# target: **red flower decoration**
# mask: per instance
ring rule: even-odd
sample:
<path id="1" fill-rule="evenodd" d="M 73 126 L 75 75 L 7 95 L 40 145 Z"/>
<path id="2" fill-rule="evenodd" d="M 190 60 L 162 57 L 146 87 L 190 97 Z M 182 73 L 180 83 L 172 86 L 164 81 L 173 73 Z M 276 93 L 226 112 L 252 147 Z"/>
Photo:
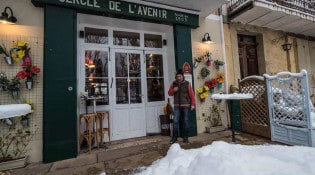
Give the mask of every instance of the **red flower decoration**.
<path id="1" fill-rule="evenodd" d="M 27 78 L 31 78 L 36 75 L 40 72 L 40 68 L 36 66 L 32 66 L 30 62 L 29 61 L 25 61 L 25 63 L 24 61 L 22 65 L 23 69 L 23 70 L 18 72 L 16 76 L 17 77 L 21 79 Z"/>
<path id="2" fill-rule="evenodd" d="M 213 78 L 210 80 L 205 82 L 205 86 L 208 86 L 209 89 L 217 87 L 217 80 Z"/>

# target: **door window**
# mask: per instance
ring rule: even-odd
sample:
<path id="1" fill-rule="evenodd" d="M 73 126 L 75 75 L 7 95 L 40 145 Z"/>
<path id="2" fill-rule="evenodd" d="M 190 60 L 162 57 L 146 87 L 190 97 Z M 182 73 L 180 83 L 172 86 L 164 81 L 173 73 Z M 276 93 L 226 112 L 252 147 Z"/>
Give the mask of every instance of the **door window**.
<path id="1" fill-rule="evenodd" d="M 147 92 L 148 92 L 147 96 L 148 102 L 163 101 L 165 100 L 164 95 L 165 97 L 164 90 L 164 79 L 163 60 L 163 56 L 160 54 L 147 54 L 145 55 L 146 59 L 146 66 Z"/>
<path id="2" fill-rule="evenodd" d="M 103 97 L 103 99 L 97 101 L 97 105 L 108 105 L 109 103 L 108 74 L 108 53 L 107 51 L 95 50 L 85 50 L 85 82 L 85 91 L 88 92 L 88 96 L 101 97 Z M 87 105 L 92 105 L 90 101 L 87 101 Z"/>
<path id="3" fill-rule="evenodd" d="M 141 55 L 136 53 L 130 53 L 116 52 L 115 55 L 115 67 L 116 89 L 116 104 L 127 104 L 142 103 L 142 98 L 141 77 L 141 65 L 140 58 L 141 60 Z"/>

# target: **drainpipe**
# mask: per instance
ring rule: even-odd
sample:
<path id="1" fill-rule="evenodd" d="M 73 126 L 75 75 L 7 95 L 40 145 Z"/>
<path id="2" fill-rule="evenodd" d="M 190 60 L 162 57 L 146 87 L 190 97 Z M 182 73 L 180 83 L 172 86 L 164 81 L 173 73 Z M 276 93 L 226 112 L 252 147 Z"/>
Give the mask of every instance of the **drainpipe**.
<path id="1" fill-rule="evenodd" d="M 290 52 L 289 53 L 290 49 L 289 49 L 286 50 L 287 60 L 287 67 L 289 72 L 293 71 L 291 69 Z M 289 36 L 285 35 L 285 43 L 288 43 L 288 37 Z"/>
<path id="2" fill-rule="evenodd" d="M 228 89 L 229 87 L 227 79 L 228 80 L 227 68 L 226 53 L 225 47 L 224 32 L 223 22 L 222 7 L 219 9 L 220 17 L 220 31 L 221 37 L 220 35 L 222 46 L 221 44 L 223 55 L 223 59 L 225 63 L 224 66 L 225 82 L 224 82 L 226 86 L 225 87 L 225 93 L 228 93 Z"/>

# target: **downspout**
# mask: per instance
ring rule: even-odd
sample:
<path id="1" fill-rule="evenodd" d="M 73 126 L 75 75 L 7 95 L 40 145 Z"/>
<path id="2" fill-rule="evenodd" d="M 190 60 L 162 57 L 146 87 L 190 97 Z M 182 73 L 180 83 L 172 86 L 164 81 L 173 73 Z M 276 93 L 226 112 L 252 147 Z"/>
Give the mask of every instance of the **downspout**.
<path id="1" fill-rule="evenodd" d="M 287 67 L 289 72 L 293 71 L 291 69 L 291 67 L 290 52 L 289 53 L 290 49 L 288 49 L 286 50 L 287 62 Z M 285 35 L 285 43 L 288 43 L 288 35 Z"/>
<path id="2" fill-rule="evenodd" d="M 219 15 L 220 23 L 220 31 L 221 37 L 220 35 L 221 41 L 221 45 L 223 54 L 224 66 L 225 82 L 224 81 L 225 85 L 225 93 L 229 93 L 228 92 L 229 85 L 227 79 L 228 81 L 227 66 L 226 55 L 225 42 L 224 33 L 223 20 L 222 9 L 222 5 L 219 9 L 220 17 Z M 227 127 L 229 127 L 229 124 L 230 126 L 231 128 L 232 126 L 230 125 L 231 123 L 231 117 L 229 116 L 230 114 L 231 113 L 227 112 L 227 116 L 226 114 L 227 120 Z M 229 111 L 228 106 L 227 104 L 225 110 L 226 111 Z"/>
<path id="3" fill-rule="evenodd" d="M 221 37 L 220 35 L 221 40 L 221 44 L 223 55 L 223 59 L 225 64 L 224 65 L 225 83 L 224 81 L 225 85 L 225 93 L 228 93 L 228 89 L 229 87 L 227 79 L 228 81 L 227 67 L 226 54 L 225 45 L 224 32 L 223 21 L 222 8 L 223 7 L 219 8 L 220 18 L 220 31 Z"/>

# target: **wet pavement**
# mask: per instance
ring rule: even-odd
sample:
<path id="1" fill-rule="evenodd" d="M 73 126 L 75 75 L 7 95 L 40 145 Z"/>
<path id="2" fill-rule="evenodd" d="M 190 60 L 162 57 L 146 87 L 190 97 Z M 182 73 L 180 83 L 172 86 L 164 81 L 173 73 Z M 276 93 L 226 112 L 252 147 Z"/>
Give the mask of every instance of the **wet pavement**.
<path id="1" fill-rule="evenodd" d="M 81 151 L 80 155 L 76 158 L 44 164 L 42 163 L 38 163 L 30 164 L 24 168 L 16 169 L 5 172 L 0 172 L 0 175 L 101 175 L 99 174 L 105 175 L 104 172 L 108 175 L 119 175 L 132 174 L 138 171 L 142 167 L 151 165 L 155 161 L 165 156 L 170 146 L 169 142 L 171 137 L 167 136 L 156 135 L 154 136 L 150 136 L 119 141 L 114 141 L 106 145 L 106 148 L 93 149 L 90 154 L 83 150 Z M 189 144 L 183 143 L 181 137 L 177 140 L 183 149 L 188 149 L 199 148 L 203 146 L 211 144 L 214 141 L 220 141 L 231 142 L 232 140 L 230 130 L 213 133 L 206 133 L 198 134 L 197 136 L 189 138 Z M 274 144 L 280 144 L 270 141 L 270 139 L 244 133 L 236 133 L 236 144 L 251 145 Z"/>

